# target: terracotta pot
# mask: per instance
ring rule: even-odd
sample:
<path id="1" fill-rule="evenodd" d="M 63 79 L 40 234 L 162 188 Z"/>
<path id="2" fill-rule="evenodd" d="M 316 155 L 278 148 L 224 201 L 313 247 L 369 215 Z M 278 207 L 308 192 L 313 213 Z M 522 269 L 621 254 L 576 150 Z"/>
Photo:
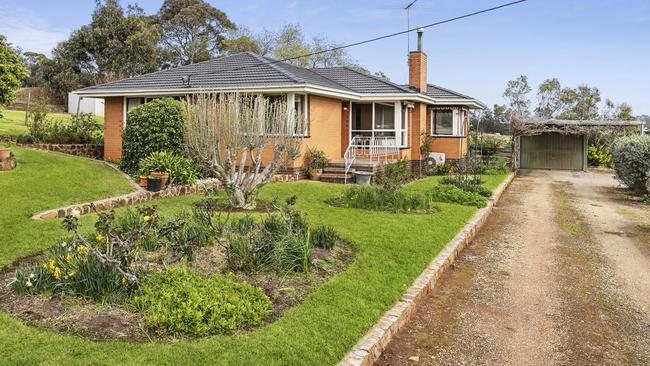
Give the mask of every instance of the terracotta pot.
<path id="1" fill-rule="evenodd" d="M 146 187 L 147 185 L 147 176 L 140 176 L 139 179 L 139 186 L 142 187 Z"/>
<path id="2" fill-rule="evenodd" d="M 151 176 L 161 178 L 161 189 L 164 189 L 166 186 L 169 178 L 169 174 L 168 173 L 156 172 L 151 172 Z"/>
<path id="3" fill-rule="evenodd" d="M 0 148 L 0 161 L 2 161 L 10 157 L 11 151 L 9 148 Z"/>

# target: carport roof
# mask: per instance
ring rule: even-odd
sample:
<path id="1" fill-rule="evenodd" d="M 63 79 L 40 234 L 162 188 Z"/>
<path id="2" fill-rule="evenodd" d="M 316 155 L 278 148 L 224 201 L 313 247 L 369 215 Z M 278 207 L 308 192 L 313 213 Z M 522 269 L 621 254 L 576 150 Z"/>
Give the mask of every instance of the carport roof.
<path id="1" fill-rule="evenodd" d="M 639 126 L 644 123 L 640 121 L 616 120 L 575 120 L 553 119 L 546 120 L 532 119 L 528 119 L 523 122 L 527 124 L 532 124 L 564 126 L 596 126 L 619 127 L 626 127 Z"/>

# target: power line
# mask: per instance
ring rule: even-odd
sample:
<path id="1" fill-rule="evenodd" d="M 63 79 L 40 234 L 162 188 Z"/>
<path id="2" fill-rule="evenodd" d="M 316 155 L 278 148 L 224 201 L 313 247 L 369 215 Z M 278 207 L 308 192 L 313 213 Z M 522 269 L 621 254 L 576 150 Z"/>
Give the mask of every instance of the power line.
<path id="1" fill-rule="evenodd" d="M 301 55 L 279 60 L 271 60 L 267 62 L 262 62 L 258 64 L 243 66 L 226 70 L 219 71 L 218 73 L 243 70 L 260 66 L 273 64 L 318 55 L 324 53 L 336 51 L 385 39 L 412 32 L 421 29 L 433 27 L 478 15 L 491 12 L 528 1 L 529 0 L 519 0 L 492 7 L 473 12 L 425 25 L 373 38 L 344 45 L 339 46 L 324 50 L 317 51 Z"/>

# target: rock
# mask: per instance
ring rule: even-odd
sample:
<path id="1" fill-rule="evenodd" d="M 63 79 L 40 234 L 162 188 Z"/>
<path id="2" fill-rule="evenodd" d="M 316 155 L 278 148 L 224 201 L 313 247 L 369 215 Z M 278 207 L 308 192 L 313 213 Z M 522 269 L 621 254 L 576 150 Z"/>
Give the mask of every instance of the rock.
<path id="1" fill-rule="evenodd" d="M 419 362 L 419 356 L 412 356 L 408 358 L 408 360 L 416 362 Z"/>

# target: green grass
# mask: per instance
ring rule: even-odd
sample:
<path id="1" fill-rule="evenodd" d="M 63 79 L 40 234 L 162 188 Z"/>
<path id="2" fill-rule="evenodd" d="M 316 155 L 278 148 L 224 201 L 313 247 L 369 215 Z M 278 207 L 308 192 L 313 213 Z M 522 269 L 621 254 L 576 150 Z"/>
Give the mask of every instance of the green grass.
<path id="1" fill-rule="evenodd" d="M 228 336 L 216 336 L 193 341 L 152 344 L 135 344 L 123 342 L 95 342 L 67 335 L 47 332 L 26 326 L 4 313 L 0 313 L 0 347 L 3 351 L 3 364 L 117 364 L 306 365 L 331 365 L 337 363 L 351 348 L 397 300 L 441 249 L 476 212 L 477 208 L 440 203 L 441 212 L 429 215 L 397 214 L 331 207 L 325 200 L 338 194 L 344 186 L 306 181 L 302 182 L 267 185 L 261 192 L 262 198 L 298 196 L 297 208 L 306 214 L 310 223 L 331 225 L 345 238 L 352 241 L 357 249 L 355 260 L 346 270 L 338 274 L 275 322 L 252 331 Z M 82 192 L 90 188 L 94 193 L 87 192 L 82 196 L 101 195 L 108 192 L 97 187 L 105 179 L 70 173 L 83 168 L 75 158 L 57 158 L 57 164 L 48 163 L 49 155 L 28 151 L 18 151 L 19 162 L 22 166 L 10 184 L 0 173 L 0 189 L 5 192 L 18 183 L 25 187 L 13 192 L 9 209 L 3 208 L 0 221 L 3 232 L 0 236 L 0 263 L 5 264 L 46 247 L 51 239 L 62 233 L 58 228 L 60 220 L 41 222 L 29 221 L 28 217 L 35 211 L 58 206 L 80 198 L 74 191 Z M 164 215 L 189 207 L 201 196 L 184 196 L 155 202 Z M 412 183 L 407 189 L 420 190 L 431 186 L 439 178 L 431 177 Z M 506 176 L 486 177 L 487 187 L 494 188 Z M 57 167 L 69 173 L 44 172 L 44 164 Z M 83 217 L 82 223 L 88 228 L 93 221 L 93 215 Z M 49 186 L 30 191 L 28 182 Z"/>
<path id="2" fill-rule="evenodd" d="M 9 110 L 2 110 L 3 118 L 0 118 L 0 136 L 15 136 L 28 133 L 28 129 L 25 125 L 25 111 Z M 49 113 L 47 117 L 58 120 L 69 121 L 72 115 L 71 114 L 55 113 Z M 99 123 L 103 124 L 103 117 L 96 117 Z"/>

